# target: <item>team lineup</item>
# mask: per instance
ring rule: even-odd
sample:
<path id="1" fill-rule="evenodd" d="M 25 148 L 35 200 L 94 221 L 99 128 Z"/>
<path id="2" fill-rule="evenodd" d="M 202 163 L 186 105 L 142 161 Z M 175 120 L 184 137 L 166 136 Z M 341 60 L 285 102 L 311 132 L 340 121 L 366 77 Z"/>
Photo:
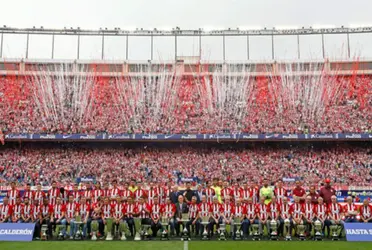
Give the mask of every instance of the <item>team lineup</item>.
<path id="1" fill-rule="evenodd" d="M 318 239 L 325 237 L 336 239 L 342 237 L 344 222 L 355 222 L 372 223 L 372 207 L 366 198 L 360 206 L 354 203 L 354 197 L 348 196 L 345 204 L 339 204 L 328 179 L 318 193 L 313 185 L 307 193 L 298 180 L 294 189 L 290 190 L 284 189 L 282 181 L 278 181 L 273 189 L 265 178 L 260 188 L 255 184 L 231 184 L 214 179 L 213 183 L 207 183 L 205 188 L 199 185 L 193 190 L 188 182 L 182 191 L 170 182 L 166 186 L 150 183 L 148 189 L 143 189 L 141 183 L 130 182 L 121 187 L 115 181 L 101 189 L 99 182 L 93 187 L 88 183 L 82 191 L 76 184 L 70 192 L 58 187 L 54 181 L 50 190 L 44 192 L 41 185 L 37 185 L 36 190 L 32 190 L 28 183 L 21 197 L 14 182 L 3 201 L 0 212 L 0 223 L 35 223 L 34 239 L 102 239 L 111 240 L 115 238 L 123 240 L 130 238 L 135 240 L 180 238 L 188 240 L 192 238 L 211 239 L 248 239 L 259 240 L 265 238 L 290 240 L 294 236 L 302 240 L 307 238 Z M 290 203 L 289 193 L 293 198 L 293 203 Z"/>

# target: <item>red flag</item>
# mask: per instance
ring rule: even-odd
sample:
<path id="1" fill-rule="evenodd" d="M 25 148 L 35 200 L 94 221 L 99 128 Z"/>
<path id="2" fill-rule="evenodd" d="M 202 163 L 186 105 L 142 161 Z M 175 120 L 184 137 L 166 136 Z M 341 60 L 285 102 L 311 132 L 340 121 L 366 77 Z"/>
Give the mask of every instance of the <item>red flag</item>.
<path id="1" fill-rule="evenodd" d="M 5 143 L 5 138 L 3 133 L 0 129 L 0 141 L 3 146 Z"/>

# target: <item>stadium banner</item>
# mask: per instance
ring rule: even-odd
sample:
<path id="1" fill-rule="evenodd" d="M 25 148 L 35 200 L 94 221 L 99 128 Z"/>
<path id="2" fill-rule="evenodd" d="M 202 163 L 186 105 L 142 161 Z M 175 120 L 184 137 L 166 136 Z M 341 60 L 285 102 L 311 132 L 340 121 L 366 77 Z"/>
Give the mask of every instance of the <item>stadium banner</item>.
<path id="1" fill-rule="evenodd" d="M 35 223 L 0 223 L 0 241 L 32 241 L 35 225 Z"/>
<path id="2" fill-rule="evenodd" d="M 356 197 L 358 197 L 360 201 L 363 201 L 364 199 L 368 199 L 372 197 L 372 190 L 364 189 L 366 190 L 336 190 L 337 201 L 342 202 L 349 196 Z"/>
<path id="3" fill-rule="evenodd" d="M 5 141 L 39 140 L 62 141 L 68 141 L 72 140 L 76 141 L 81 140 L 88 140 L 137 141 L 152 141 L 156 140 L 163 141 L 190 141 L 194 140 L 203 141 L 255 141 L 296 140 L 314 140 L 318 141 L 331 140 L 368 140 L 372 139 L 372 134 L 368 133 L 341 133 L 319 134 L 281 134 L 277 133 L 261 134 L 234 133 L 212 134 L 112 134 L 102 133 L 94 135 L 90 134 L 26 134 L 5 134 Z"/>
<path id="4" fill-rule="evenodd" d="M 95 178 L 93 177 L 78 177 L 76 180 L 77 183 L 87 183 L 92 182 L 90 183 L 95 183 Z"/>
<path id="5" fill-rule="evenodd" d="M 283 177 L 282 180 L 284 182 L 296 182 L 297 180 L 301 181 L 303 179 L 299 177 Z"/>
<path id="6" fill-rule="evenodd" d="M 372 241 L 372 223 L 346 223 L 344 224 L 345 228 L 346 236 L 347 241 Z"/>

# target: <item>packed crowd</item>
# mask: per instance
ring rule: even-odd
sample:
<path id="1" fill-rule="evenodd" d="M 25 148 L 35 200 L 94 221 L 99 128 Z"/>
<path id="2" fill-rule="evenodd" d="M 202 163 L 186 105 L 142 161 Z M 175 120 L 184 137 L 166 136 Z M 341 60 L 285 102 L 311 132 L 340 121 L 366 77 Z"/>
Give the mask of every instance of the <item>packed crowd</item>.
<path id="1" fill-rule="evenodd" d="M 169 92 L 159 93 L 161 88 L 160 83 L 152 83 L 152 90 L 146 90 L 150 83 L 146 83 L 149 79 L 141 81 L 137 79 L 136 84 L 142 84 L 142 88 L 133 88 L 134 79 L 121 82 L 128 87 L 118 87 L 117 79 L 106 79 L 100 78 L 94 79 L 94 85 L 78 95 L 71 92 L 63 93 L 70 96 L 58 96 L 55 89 L 50 89 L 49 94 L 36 92 L 35 78 L 29 79 L 20 77 L 4 76 L 0 78 L 0 127 L 4 133 L 83 133 L 95 134 L 99 132 L 118 133 L 212 133 L 224 131 L 237 131 L 249 133 L 286 133 L 371 132 L 372 96 L 370 89 L 371 82 L 369 78 L 343 78 L 339 80 L 345 88 L 334 90 L 341 92 L 336 100 L 332 100 L 322 106 L 309 108 L 307 103 L 299 101 L 291 101 L 289 96 L 286 102 L 279 98 L 274 98 L 267 85 L 268 79 L 257 79 L 249 97 L 245 98 L 242 103 L 235 103 L 227 97 L 224 103 L 211 103 L 209 94 L 213 95 L 214 90 L 206 88 L 207 84 L 194 79 L 181 79 Z M 65 79 L 64 87 L 74 84 Z M 146 97 L 138 101 L 136 96 L 141 94 Z M 156 104 L 157 98 L 162 98 L 161 103 Z M 130 89 L 126 93 L 122 93 L 126 88 Z M 226 108 L 217 107 L 226 104 Z M 154 78 L 151 82 L 160 81 Z M 154 91 L 154 95 L 148 93 Z"/>
<path id="2" fill-rule="evenodd" d="M 267 178 L 272 182 L 284 178 L 303 179 L 306 185 L 317 185 L 325 178 L 330 178 L 335 185 L 356 186 L 370 186 L 372 179 L 372 160 L 371 147 L 360 145 L 339 144 L 327 147 L 312 145 L 296 145 L 289 147 L 270 146 L 262 144 L 244 148 L 230 145 L 181 146 L 170 145 L 161 147 L 157 145 L 140 145 L 129 147 L 113 145 L 105 146 L 93 144 L 83 146 L 53 144 L 42 147 L 34 144 L 20 147 L 11 147 L 0 149 L 0 184 L 4 185 L 10 181 L 15 181 L 21 183 L 42 183 L 49 186 L 53 179 L 62 185 L 67 185 L 79 177 L 91 177 L 101 182 L 107 182 L 115 178 L 121 183 L 132 180 L 151 181 L 164 183 L 170 180 L 177 182 L 185 178 L 190 179 L 196 183 L 204 183 L 206 179 L 219 178 L 231 182 L 235 181 L 260 183 L 263 178 Z"/>
<path id="3" fill-rule="evenodd" d="M 215 225 L 218 232 L 221 225 L 229 225 L 231 229 L 225 231 L 233 238 L 240 238 L 240 233 L 246 239 L 251 235 L 258 237 L 254 230 L 262 236 L 264 226 L 269 234 L 274 231 L 283 237 L 290 237 L 292 229 L 296 229 L 296 234 L 302 237 L 311 236 L 312 228 L 318 221 L 320 228 L 315 229 L 324 234 L 326 229 L 330 238 L 331 234 L 330 227 L 334 226 L 341 230 L 338 237 L 342 236 L 343 222 L 356 223 L 354 222 L 372 223 L 372 207 L 369 203 L 369 199 L 363 200 L 362 204 L 355 204 L 352 196 L 347 197 L 346 204 L 337 203 L 336 192 L 329 179 L 324 179 L 325 185 L 317 192 L 314 186 L 310 186 L 309 193 L 303 188 L 300 181 L 296 181 L 296 186 L 291 190 L 284 189 L 282 180 L 276 181 L 275 188 L 269 187 L 269 182 L 266 178 L 259 184 L 230 186 L 228 182 L 223 182 L 215 178 L 204 188 L 191 189 L 191 185 L 187 182 L 185 190 L 180 190 L 172 182 L 168 182 L 166 186 L 150 184 L 148 189 L 143 189 L 142 184 L 133 181 L 125 183 L 120 189 L 115 179 L 102 190 L 98 182 L 94 187 L 86 183 L 86 189 L 80 191 L 76 183 L 70 192 L 58 187 L 56 182 L 52 182 L 52 187 L 46 192 L 42 191 L 40 183 L 35 191 L 31 191 L 31 185 L 27 184 L 22 195 L 17 189 L 15 181 L 11 183 L 11 188 L 0 207 L 0 223 L 15 223 L 32 222 L 36 223 L 34 238 L 38 238 L 46 232 L 40 234 L 40 225 L 46 225 L 49 238 L 53 238 L 53 233 L 58 225 L 62 225 L 61 238 L 69 235 L 71 240 L 77 237 L 78 228 L 83 225 L 83 236 L 105 238 L 104 228 L 106 227 L 106 239 L 110 238 L 113 231 L 123 235 L 127 234 L 134 237 L 135 233 L 140 231 L 139 226 L 149 225 L 152 231 L 152 237 L 157 237 L 159 229 L 164 232 L 169 228 L 170 234 L 181 236 L 181 225 L 190 239 L 192 231 L 194 235 L 211 238 L 216 234 Z M 294 203 L 289 203 L 288 194 L 294 197 Z M 306 226 L 302 231 L 298 225 Z M 66 231 L 68 225 L 70 229 L 68 234 Z M 147 229 L 142 230 L 144 236 Z M 256 229 L 249 230 L 257 225 Z"/>

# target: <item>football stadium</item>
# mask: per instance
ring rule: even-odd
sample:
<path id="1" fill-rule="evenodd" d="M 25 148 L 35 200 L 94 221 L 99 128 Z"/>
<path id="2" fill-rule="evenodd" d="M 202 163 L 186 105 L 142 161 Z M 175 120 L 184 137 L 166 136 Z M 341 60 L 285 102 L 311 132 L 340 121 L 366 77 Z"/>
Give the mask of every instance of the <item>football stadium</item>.
<path id="1" fill-rule="evenodd" d="M 369 249 L 372 241 L 372 79 L 371 25 L 305 25 L 308 21 L 292 17 L 298 27 L 262 27 L 238 26 L 230 20 L 214 18 L 214 14 L 207 13 L 215 25 L 207 27 L 203 18 L 181 20 L 195 9 L 182 1 L 180 13 L 169 16 L 171 27 L 165 27 L 145 9 L 159 10 L 161 3 L 137 3 L 123 12 L 138 13 L 142 19 L 130 17 L 139 24 L 135 27 L 122 26 L 120 21 L 111 28 L 90 28 L 89 22 L 99 25 L 111 10 L 113 20 L 118 14 L 112 0 L 98 15 L 98 6 L 83 7 L 71 10 L 71 18 L 66 22 L 64 15 L 50 16 L 45 3 L 42 11 L 29 3 L 21 3 L 35 11 L 31 15 L 0 28 L 0 249 L 171 249 L 305 249 Z M 235 14 L 241 25 L 246 25 L 245 15 L 239 12 L 239 6 L 250 6 L 263 14 L 263 10 L 253 4 L 237 1 L 225 10 L 231 20 Z M 40 20 L 63 20 L 35 27 L 30 20 Z M 55 5 L 63 12 L 70 9 L 57 1 Z M 146 22 L 160 25 L 146 29 Z M 211 10 L 218 12 L 221 0 Z M 282 22 L 273 13 L 272 22 Z M 86 20 L 82 16 L 77 10 L 85 10 Z M 64 21 L 66 26 L 58 27 Z"/>

